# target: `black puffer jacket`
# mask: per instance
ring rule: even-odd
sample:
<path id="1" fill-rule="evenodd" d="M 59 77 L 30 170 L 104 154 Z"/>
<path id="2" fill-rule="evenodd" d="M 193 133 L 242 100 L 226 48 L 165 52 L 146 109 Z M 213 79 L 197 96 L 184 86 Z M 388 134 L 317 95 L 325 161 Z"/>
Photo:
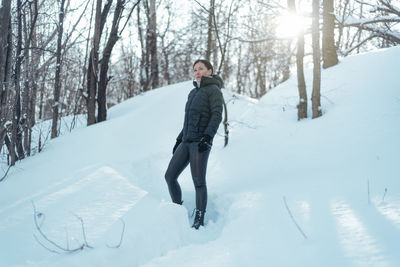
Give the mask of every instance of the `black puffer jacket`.
<path id="1" fill-rule="evenodd" d="M 203 76 L 200 83 L 200 88 L 195 81 L 193 83 L 195 87 L 189 94 L 185 109 L 184 127 L 177 138 L 178 141 L 191 142 L 200 141 L 201 137 L 206 134 L 211 137 L 211 142 L 216 133 L 220 123 L 222 120 L 223 98 L 221 90 L 220 90 L 223 86 L 223 81 L 217 74 L 210 77 Z"/>

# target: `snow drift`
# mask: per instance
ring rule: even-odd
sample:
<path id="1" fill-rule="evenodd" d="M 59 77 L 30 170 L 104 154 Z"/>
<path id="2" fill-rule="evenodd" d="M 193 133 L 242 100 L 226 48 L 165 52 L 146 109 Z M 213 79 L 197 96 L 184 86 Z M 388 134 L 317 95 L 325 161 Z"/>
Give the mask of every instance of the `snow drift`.
<path id="1" fill-rule="evenodd" d="M 0 186 L 0 266 L 234 266 L 399 266 L 398 242 L 400 238 L 400 165 L 398 154 L 400 150 L 400 81 L 397 75 L 400 68 L 400 47 L 395 47 L 342 59 L 340 64 L 322 72 L 322 97 L 323 117 L 314 120 L 308 119 L 298 122 L 296 106 L 298 99 L 296 76 L 256 101 L 224 90 L 225 100 L 228 104 L 230 131 L 229 146 L 223 149 L 223 126 L 219 129 L 209 161 L 207 177 L 209 200 L 205 226 L 196 231 L 190 228 L 191 212 L 194 207 L 194 191 L 189 170 L 185 170 L 179 180 L 183 188 L 184 207 L 171 203 L 163 176 L 171 155 L 176 136 L 182 128 L 184 105 L 192 83 L 186 82 L 157 89 L 119 104 L 111 109 L 108 121 L 78 130 L 51 141 L 42 153 L 18 163 Z M 41 237 L 34 223 L 33 203 L 40 214 L 39 225 L 48 238 L 65 247 L 75 247 L 83 243 L 81 217 L 89 247 L 74 253 L 55 254 L 45 249 L 39 242 L 57 250 Z M 311 74 L 306 72 L 308 96 L 311 96 Z M 113 248 L 122 237 L 120 248 Z"/>

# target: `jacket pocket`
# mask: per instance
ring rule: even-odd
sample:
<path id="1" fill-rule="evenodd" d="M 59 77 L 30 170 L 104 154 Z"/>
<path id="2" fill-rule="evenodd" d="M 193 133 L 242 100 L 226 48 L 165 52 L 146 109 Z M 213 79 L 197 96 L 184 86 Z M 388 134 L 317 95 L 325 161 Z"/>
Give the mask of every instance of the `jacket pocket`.
<path id="1" fill-rule="evenodd" d="M 199 125 L 200 121 L 200 115 L 198 112 L 197 114 L 193 114 L 190 119 L 189 124 L 189 131 L 198 132 Z"/>

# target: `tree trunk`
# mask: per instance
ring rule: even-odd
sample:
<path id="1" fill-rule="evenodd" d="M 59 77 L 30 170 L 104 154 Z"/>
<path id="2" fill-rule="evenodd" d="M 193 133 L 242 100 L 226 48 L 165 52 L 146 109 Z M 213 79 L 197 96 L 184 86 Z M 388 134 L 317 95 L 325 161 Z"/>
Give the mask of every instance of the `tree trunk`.
<path id="1" fill-rule="evenodd" d="M 23 64 L 24 62 L 23 83 L 23 88 L 21 93 L 22 99 L 22 114 L 21 125 L 23 132 L 23 146 L 25 151 L 28 156 L 30 155 L 29 134 L 30 111 L 29 110 L 29 102 L 31 98 L 30 93 L 31 95 L 30 88 L 30 83 L 32 82 L 30 74 L 30 65 L 32 64 L 31 59 L 29 53 L 30 49 L 24 49 L 23 51 L 24 55 L 24 59 Z M 30 34 L 28 33 L 27 14 L 25 13 L 23 14 L 24 30 L 24 37 L 25 41 L 24 48 L 30 47 L 30 41 L 28 35 Z"/>
<path id="2" fill-rule="evenodd" d="M 166 80 L 168 85 L 172 84 L 171 79 L 169 67 L 169 56 L 168 51 L 164 44 L 164 40 L 163 43 L 163 47 L 162 51 L 164 59 L 164 68 L 163 66 L 164 71 L 163 72 L 164 80 Z"/>
<path id="3" fill-rule="evenodd" d="M 87 125 L 91 125 L 96 123 L 95 109 L 96 107 L 97 82 L 98 70 L 98 56 L 99 46 L 101 34 L 101 10 L 102 0 L 97 0 L 96 4 L 95 27 L 94 33 L 93 44 L 90 55 L 89 60 L 87 75 L 88 80 L 87 83 L 88 91 L 87 102 L 87 106 L 88 118 Z"/>
<path id="4" fill-rule="evenodd" d="M 312 103 L 312 111 L 313 113 L 312 118 L 316 118 L 321 116 L 322 114 L 320 100 L 321 75 L 320 56 L 320 48 L 319 17 L 319 0 L 313 0 L 312 4 L 313 8 L 312 12 L 313 14 L 312 29 L 312 39 L 313 61 L 313 80 Z"/>
<path id="5" fill-rule="evenodd" d="M 31 150 L 31 129 L 33 125 L 32 122 L 34 119 L 34 114 L 32 114 L 32 107 L 31 103 L 34 98 L 32 92 L 35 82 L 36 65 L 33 67 L 34 62 L 32 50 L 30 49 L 33 38 L 34 38 L 36 23 L 38 15 L 38 1 L 34 0 L 29 2 L 29 17 L 26 12 L 23 13 L 24 33 L 24 45 L 23 56 L 24 70 L 23 74 L 24 76 L 24 80 L 21 94 L 22 100 L 22 117 L 20 123 L 20 127 L 22 127 L 23 135 L 23 149 L 28 157 L 30 156 Z"/>
<path id="6" fill-rule="evenodd" d="M 48 72 L 47 71 L 43 71 L 42 77 L 42 81 L 40 85 L 39 105 L 39 120 L 42 120 L 44 117 L 44 103 L 45 85 L 45 81 L 47 76 L 46 76 Z"/>
<path id="7" fill-rule="evenodd" d="M 334 20 L 335 20 L 334 11 L 334 0 L 323 0 L 323 27 L 322 46 L 323 68 L 327 68 L 336 65 L 338 62 L 338 58 L 335 45 L 334 30 L 335 25 Z"/>
<path id="8" fill-rule="evenodd" d="M 125 0 L 118 0 L 114 13 L 114 16 L 111 30 L 109 38 L 107 42 L 106 46 L 103 51 L 103 56 L 101 61 L 100 72 L 100 78 L 98 86 L 98 115 L 97 122 L 105 121 L 107 117 L 106 96 L 106 90 L 108 82 L 107 71 L 108 73 L 109 63 L 110 59 L 112 50 L 119 37 L 118 36 L 118 28 L 120 19 L 124 8 L 124 4 Z"/>
<path id="9" fill-rule="evenodd" d="M 7 0 L 2 0 L 0 11 L 0 83 L 1 81 L 0 99 L 2 104 L 5 101 L 6 93 L 4 89 L 6 85 L 5 83 L 6 77 L 5 75 L 7 70 L 7 66 L 6 66 L 8 51 L 11 48 L 8 46 L 9 32 L 9 27 L 11 15 L 10 13 L 11 7 L 11 1 Z M 0 114 L 3 116 L 3 113 Z"/>
<path id="10" fill-rule="evenodd" d="M 141 53 L 140 70 L 140 74 L 139 72 L 140 77 L 140 81 L 141 91 L 145 92 L 149 90 L 149 75 L 148 66 L 147 37 L 146 40 L 146 44 L 143 37 L 143 31 L 140 14 L 140 5 L 138 5 L 137 14 L 138 35 L 141 47 Z M 147 3 L 145 2 L 147 1 L 142 1 L 143 4 Z"/>
<path id="11" fill-rule="evenodd" d="M 297 107 L 298 109 L 298 120 L 302 119 L 307 118 L 307 95 L 305 79 L 304 74 L 304 30 L 301 30 L 297 37 L 297 47 L 296 58 L 297 76 L 299 96 L 299 103 Z M 296 14 L 297 12 L 295 2 L 295 0 L 288 0 L 288 8 L 290 13 Z"/>
<path id="12" fill-rule="evenodd" d="M 4 126 L 7 120 L 7 108 L 8 88 L 9 88 L 8 84 L 10 77 L 10 58 L 12 45 L 11 44 L 11 1 L 7 0 L 1 0 L 0 17 L 0 86 L 0 129 L 2 129 L 0 136 L 0 152 L 3 145 L 4 139 L 6 135 L 6 130 Z"/>
<path id="13" fill-rule="evenodd" d="M 298 35 L 297 44 L 296 62 L 297 68 L 297 74 L 298 88 L 299 94 L 298 115 L 298 120 L 302 119 L 307 118 L 307 109 L 308 103 L 306 87 L 305 79 L 304 74 L 304 32 L 302 32 Z"/>
<path id="14" fill-rule="evenodd" d="M 14 73 L 14 84 L 15 90 L 13 106 L 11 134 L 10 146 L 11 150 L 10 152 L 11 160 L 10 165 L 13 166 L 18 159 L 24 158 L 24 153 L 22 145 L 22 136 L 19 123 L 21 116 L 21 100 L 20 96 L 21 92 L 20 84 L 21 68 L 23 58 L 22 49 L 22 12 L 21 7 L 22 5 L 21 0 L 17 0 L 17 38 L 16 57 L 16 61 Z M 17 148 L 17 153 L 15 152 L 15 148 Z"/>
<path id="15" fill-rule="evenodd" d="M 149 30 L 148 32 L 150 36 L 149 37 L 149 43 L 150 47 L 149 47 L 151 58 L 151 76 L 150 78 L 152 82 L 152 88 L 156 88 L 159 87 L 159 74 L 158 61 L 157 40 L 157 26 L 156 5 L 156 0 L 150 0 L 150 14 L 148 24 Z"/>
<path id="16" fill-rule="evenodd" d="M 242 50 L 242 46 L 243 45 L 239 44 L 238 53 L 237 74 L 237 78 L 236 80 L 237 82 L 237 86 L 236 90 L 238 94 L 241 94 L 242 92 L 242 88 L 241 90 L 242 84 L 242 78 L 241 59 L 242 55 L 241 50 Z"/>
<path id="17" fill-rule="evenodd" d="M 214 14 L 214 1 L 216 0 L 210 0 L 210 3 L 208 17 L 208 22 L 207 41 L 207 46 L 206 50 L 205 59 L 211 62 L 211 58 L 212 42 L 212 35 L 213 23 L 212 25 Z"/>
<path id="18" fill-rule="evenodd" d="M 61 0 L 59 14 L 58 32 L 56 58 L 56 70 L 55 74 L 54 95 L 53 110 L 52 125 L 51 138 L 54 138 L 58 136 L 58 130 L 57 123 L 59 118 L 60 97 L 61 85 L 60 81 L 61 67 L 61 56 L 63 28 L 64 14 L 64 6 L 65 0 Z"/>

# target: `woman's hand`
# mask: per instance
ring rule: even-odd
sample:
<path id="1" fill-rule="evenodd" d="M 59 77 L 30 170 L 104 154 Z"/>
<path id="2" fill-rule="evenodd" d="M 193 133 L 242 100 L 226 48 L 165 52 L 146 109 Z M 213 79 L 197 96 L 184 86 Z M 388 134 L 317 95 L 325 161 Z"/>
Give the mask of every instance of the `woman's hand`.
<path id="1" fill-rule="evenodd" d="M 210 148 L 211 148 L 211 142 L 210 144 L 211 138 L 209 135 L 205 134 L 201 139 L 198 145 L 198 151 L 201 152 L 199 153 L 204 152 Z"/>

